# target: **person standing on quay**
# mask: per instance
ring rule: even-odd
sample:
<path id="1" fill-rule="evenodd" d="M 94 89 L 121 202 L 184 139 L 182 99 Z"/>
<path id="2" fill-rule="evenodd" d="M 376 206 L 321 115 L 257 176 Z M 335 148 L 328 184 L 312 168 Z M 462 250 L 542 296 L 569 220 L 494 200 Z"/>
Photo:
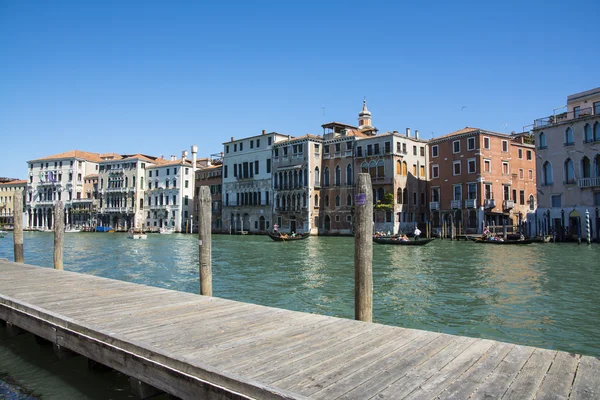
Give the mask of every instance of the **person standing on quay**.
<path id="1" fill-rule="evenodd" d="M 417 228 L 419 227 L 415 226 L 414 237 L 415 237 L 415 241 L 419 240 L 419 238 L 421 231 Z"/>

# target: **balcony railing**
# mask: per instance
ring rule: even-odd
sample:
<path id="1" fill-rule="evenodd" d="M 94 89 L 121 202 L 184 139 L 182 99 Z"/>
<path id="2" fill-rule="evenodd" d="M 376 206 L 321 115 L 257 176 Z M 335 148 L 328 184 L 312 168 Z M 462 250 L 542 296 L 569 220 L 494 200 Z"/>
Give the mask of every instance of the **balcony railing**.
<path id="1" fill-rule="evenodd" d="M 477 199 L 466 199 L 465 202 L 465 208 L 475 208 L 477 205 Z"/>
<path id="2" fill-rule="evenodd" d="M 430 210 L 439 210 L 440 206 L 440 203 L 437 201 L 433 202 L 430 202 Z"/>
<path id="3" fill-rule="evenodd" d="M 131 207 L 104 207 L 103 210 L 104 212 L 109 213 L 131 213 L 133 212 L 133 208 Z"/>
<path id="4" fill-rule="evenodd" d="M 594 111 L 592 107 L 582 109 L 575 111 L 565 112 L 534 120 L 534 129 L 538 129 L 572 120 L 589 116 L 594 115 Z"/>
<path id="5" fill-rule="evenodd" d="M 600 177 L 595 177 L 593 178 L 583 178 L 579 179 L 579 181 L 578 186 L 581 188 L 596 187 L 600 186 Z"/>
<path id="6" fill-rule="evenodd" d="M 484 202 L 484 208 L 495 208 L 496 206 L 496 204 L 495 199 L 485 199 Z"/>
<path id="7" fill-rule="evenodd" d="M 462 201 L 460 200 L 452 200 L 451 203 L 451 208 L 454 209 L 460 209 Z"/>
<path id="8" fill-rule="evenodd" d="M 512 200 L 504 200 L 503 203 L 503 209 L 513 209 L 514 207 L 514 201 Z"/>

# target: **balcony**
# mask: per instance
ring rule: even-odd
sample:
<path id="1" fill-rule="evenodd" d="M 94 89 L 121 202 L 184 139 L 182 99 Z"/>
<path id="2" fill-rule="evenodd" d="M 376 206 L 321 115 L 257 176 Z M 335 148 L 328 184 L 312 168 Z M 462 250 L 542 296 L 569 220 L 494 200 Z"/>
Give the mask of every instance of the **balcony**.
<path id="1" fill-rule="evenodd" d="M 451 208 L 454 209 L 460 209 L 462 201 L 460 200 L 452 200 L 451 203 Z"/>
<path id="2" fill-rule="evenodd" d="M 465 200 L 465 208 L 476 208 L 477 206 L 477 199 L 469 199 Z"/>
<path id="3" fill-rule="evenodd" d="M 496 204 L 495 199 L 485 199 L 484 202 L 484 208 L 495 208 L 496 206 Z"/>
<path id="4" fill-rule="evenodd" d="M 439 210 L 440 206 L 440 203 L 437 201 L 433 202 L 430 202 L 430 210 Z"/>
<path id="5" fill-rule="evenodd" d="M 514 207 L 514 201 L 512 200 L 504 200 L 503 203 L 503 209 L 507 210 L 515 208 Z"/>
<path id="6" fill-rule="evenodd" d="M 350 150 L 346 150 L 344 154 L 346 156 L 350 156 L 352 155 L 352 151 Z"/>
<path id="7" fill-rule="evenodd" d="M 563 122 L 570 121 L 577 119 L 583 118 L 594 115 L 594 111 L 592 107 L 582 109 L 575 111 L 565 112 L 534 120 L 533 129 L 539 129 L 563 123 Z"/>
<path id="8" fill-rule="evenodd" d="M 595 177 L 593 178 L 583 178 L 579 179 L 578 184 L 579 188 L 584 188 L 599 187 L 600 185 L 600 177 Z"/>
<path id="9" fill-rule="evenodd" d="M 108 213 L 119 213 L 123 214 L 128 213 L 133 213 L 133 208 L 131 207 L 104 207 L 103 210 L 103 212 Z"/>
<path id="10" fill-rule="evenodd" d="M 371 177 L 372 184 L 378 184 L 376 185 L 387 184 L 392 184 L 393 182 L 393 178 L 391 177 Z"/>

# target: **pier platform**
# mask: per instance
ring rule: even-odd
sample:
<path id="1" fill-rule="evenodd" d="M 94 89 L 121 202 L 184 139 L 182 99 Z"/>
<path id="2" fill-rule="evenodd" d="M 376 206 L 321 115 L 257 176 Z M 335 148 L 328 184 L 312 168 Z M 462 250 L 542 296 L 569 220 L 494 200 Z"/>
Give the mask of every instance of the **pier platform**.
<path id="1" fill-rule="evenodd" d="M 8 326 L 21 328 L 53 343 L 56 348 L 68 349 L 182 399 L 449 399 L 600 399 L 600 358 L 474 338 L 449 335 L 291 311 L 174 291 L 70 272 L 0 261 L 0 317 Z"/>

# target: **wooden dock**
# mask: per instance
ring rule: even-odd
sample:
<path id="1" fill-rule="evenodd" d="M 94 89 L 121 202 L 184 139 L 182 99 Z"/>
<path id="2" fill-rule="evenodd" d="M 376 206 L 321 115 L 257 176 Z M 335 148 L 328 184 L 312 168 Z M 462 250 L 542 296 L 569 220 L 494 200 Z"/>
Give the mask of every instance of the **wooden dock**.
<path id="1" fill-rule="evenodd" d="M 0 261 L 0 319 L 50 341 L 58 348 L 69 349 L 173 395 L 185 399 L 247 398 L 274 399 L 600 399 L 600 362 L 598 358 L 487 340 L 456 336 L 290 311 L 151 287 L 75 273 Z"/>

